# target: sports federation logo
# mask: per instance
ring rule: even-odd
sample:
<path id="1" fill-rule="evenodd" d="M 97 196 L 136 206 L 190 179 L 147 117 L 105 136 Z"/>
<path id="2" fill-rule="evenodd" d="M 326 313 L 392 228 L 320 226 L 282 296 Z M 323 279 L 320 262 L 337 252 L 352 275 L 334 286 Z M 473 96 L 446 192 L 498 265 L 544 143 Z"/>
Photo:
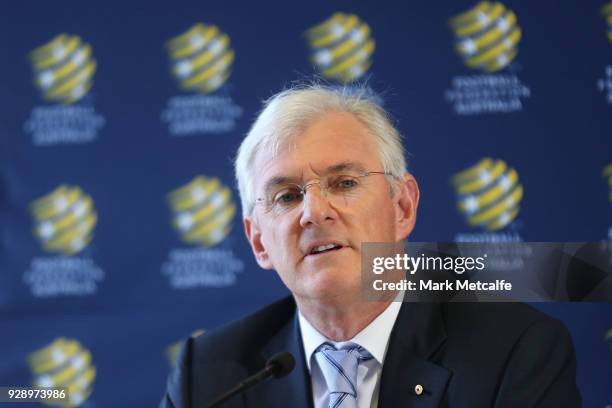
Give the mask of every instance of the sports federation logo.
<path id="1" fill-rule="evenodd" d="M 463 59 L 466 66 L 489 73 L 498 71 L 506 67 L 516 56 L 518 52 L 518 44 L 521 39 L 521 30 L 517 23 L 517 18 L 514 12 L 506 8 L 502 3 L 483 1 L 474 7 L 450 19 L 450 25 L 456 38 L 455 50 Z"/>
<path id="2" fill-rule="evenodd" d="M 207 247 L 211 247 L 221 242 L 229 233 L 236 208 L 233 202 L 230 189 L 222 184 L 219 179 L 202 176 L 197 176 L 192 181 L 168 194 L 168 200 L 174 215 L 172 224 L 179 233 L 183 241 L 190 244 L 198 244 Z"/>
<path id="3" fill-rule="evenodd" d="M 35 351 L 28 355 L 27 359 L 33 376 L 33 387 L 51 387 L 66 388 L 68 399 L 60 404 L 65 407 L 75 407 L 80 405 L 89 398 L 93 390 L 93 383 L 96 376 L 96 369 L 93 365 L 91 353 L 76 340 L 61 337 L 54 340 L 50 345 Z"/>
<path id="4" fill-rule="evenodd" d="M 610 203 L 612 203 L 612 163 L 610 164 L 609 164 L 604 168 L 602 173 L 605 178 L 607 178 L 609 191 L 608 195 Z"/>
<path id="5" fill-rule="evenodd" d="M 45 100 L 67 104 L 75 103 L 85 96 L 92 86 L 94 74 L 96 70 L 96 62 L 92 55 L 92 50 L 90 45 L 82 41 L 80 37 L 75 35 L 59 34 L 49 42 L 31 51 L 29 55 L 35 77 L 34 81 L 36 86 L 41 92 Z"/>
<path id="6" fill-rule="evenodd" d="M 371 35 L 370 26 L 355 15 L 338 12 L 323 22 L 307 30 L 305 34 L 312 52 L 311 61 L 318 69 L 324 77 L 344 83 L 349 83 L 355 81 L 365 74 L 372 64 L 372 58 L 375 48 L 375 42 Z"/>
<path id="7" fill-rule="evenodd" d="M 602 14 L 606 20 L 607 22 L 607 36 L 610 42 L 612 43 L 612 2 L 609 2 L 609 3 L 603 6 L 601 10 Z"/>
<path id="8" fill-rule="evenodd" d="M 520 209 L 519 205 L 523 197 L 523 187 L 520 183 L 517 172 L 502 160 L 496 160 L 489 158 L 484 158 L 473 166 L 454 175 L 452 179 L 458 198 L 458 209 L 466 218 L 468 225 L 475 227 L 480 227 L 489 231 L 496 231 L 502 229 L 515 219 Z"/>
<path id="9" fill-rule="evenodd" d="M 230 39 L 227 34 L 220 31 L 217 26 L 198 23 L 185 32 L 169 40 L 166 45 L 167 50 L 172 64 L 171 69 L 172 73 L 180 83 L 182 89 L 206 94 L 214 92 L 224 84 L 231 74 L 231 66 L 234 60 L 234 52 L 230 45 Z"/>
<path id="10" fill-rule="evenodd" d="M 35 200 L 30 205 L 31 213 L 35 222 L 34 234 L 42 243 L 44 250 L 48 252 L 58 252 L 67 255 L 73 255 L 84 249 L 91 241 L 93 237 L 93 230 L 97 222 L 97 215 L 91 197 L 83 192 L 78 186 L 60 185 L 51 193 Z"/>

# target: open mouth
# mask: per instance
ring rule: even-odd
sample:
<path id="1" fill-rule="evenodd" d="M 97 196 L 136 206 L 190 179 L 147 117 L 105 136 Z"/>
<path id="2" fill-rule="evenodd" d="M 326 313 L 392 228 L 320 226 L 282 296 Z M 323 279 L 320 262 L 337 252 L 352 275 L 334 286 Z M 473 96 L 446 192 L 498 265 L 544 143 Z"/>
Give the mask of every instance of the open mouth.
<path id="1" fill-rule="evenodd" d="M 343 248 L 343 246 L 339 244 L 331 243 L 329 244 L 313 247 L 309 254 L 310 255 L 316 255 L 329 252 L 338 250 Z"/>

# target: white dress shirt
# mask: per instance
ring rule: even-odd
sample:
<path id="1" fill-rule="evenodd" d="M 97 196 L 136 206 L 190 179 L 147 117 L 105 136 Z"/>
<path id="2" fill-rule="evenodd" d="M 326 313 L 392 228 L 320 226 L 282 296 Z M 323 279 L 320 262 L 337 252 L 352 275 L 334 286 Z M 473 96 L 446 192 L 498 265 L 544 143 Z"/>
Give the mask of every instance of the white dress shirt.
<path id="1" fill-rule="evenodd" d="M 345 342 L 337 342 L 329 340 L 314 328 L 298 310 L 298 316 L 305 354 L 305 358 L 311 377 L 314 408 L 328 408 L 327 386 L 322 371 L 313 355 L 319 346 L 326 342 L 332 344 L 338 349 L 350 342 L 360 345 L 372 354 L 373 358 L 359 364 L 357 375 L 357 402 L 359 408 L 377 408 L 382 365 L 387 351 L 390 335 L 401 307 L 402 301 L 394 301 L 376 318 L 353 338 Z M 403 292 L 395 299 L 402 299 Z"/>

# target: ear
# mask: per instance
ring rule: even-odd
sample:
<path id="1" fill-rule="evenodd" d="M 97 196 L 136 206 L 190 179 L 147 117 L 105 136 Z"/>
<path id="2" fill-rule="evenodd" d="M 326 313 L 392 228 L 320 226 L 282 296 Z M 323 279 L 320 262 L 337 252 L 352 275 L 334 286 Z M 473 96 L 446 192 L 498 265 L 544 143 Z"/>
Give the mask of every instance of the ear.
<path id="1" fill-rule="evenodd" d="M 243 222 L 246 236 L 249 242 L 257 262 L 262 269 L 273 269 L 269 255 L 266 250 L 263 243 L 260 229 L 256 221 L 249 217 L 244 217 Z"/>
<path id="2" fill-rule="evenodd" d="M 415 179 L 410 173 L 406 173 L 399 185 L 399 189 L 396 193 L 396 242 L 407 238 L 414 228 L 416 221 L 416 217 L 420 194 L 418 185 Z"/>

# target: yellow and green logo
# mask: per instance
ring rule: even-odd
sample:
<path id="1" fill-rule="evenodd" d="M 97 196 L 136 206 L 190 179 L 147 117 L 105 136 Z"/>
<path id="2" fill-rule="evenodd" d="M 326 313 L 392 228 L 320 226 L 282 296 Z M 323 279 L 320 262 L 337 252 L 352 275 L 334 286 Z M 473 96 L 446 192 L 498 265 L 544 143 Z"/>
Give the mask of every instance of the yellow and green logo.
<path id="1" fill-rule="evenodd" d="M 608 194 L 609 200 L 612 204 L 612 163 L 611 163 L 604 167 L 602 174 L 606 179 L 607 177 L 609 192 Z"/>
<path id="2" fill-rule="evenodd" d="M 465 65 L 470 68 L 480 70 L 488 73 L 498 71 L 506 67 L 516 56 L 518 52 L 518 44 L 521 39 L 521 30 L 517 23 L 517 18 L 514 12 L 506 8 L 503 4 L 496 2 L 482 1 L 472 8 L 450 19 L 450 25 L 456 39 L 455 50 L 463 59 Z"/>
<path id="3" fill-rule="evenodd" d="M 35 221 L 34 234 L 42 243 L 44 250 L 48 252 L 58 252 L 67 255 L 73 255 L 84 249 L 92 241 L 94 228 L 97 222 L 97 215 L 91 197 L 83 192 L 78 186 L 61 185 L 52 192 L 32 202 L 30 206 L 31 213 Z"/>
<path id="4" fill-rule="evenodd" d="M 67 104 L 75 103 L 85 96 L 92 86 L 94 74 L 96 70 L 96 62 L 92 55 L 92 50 L 90 45 L 86 43 L 78 36 L 63 33 L 58 35 L 49 42 L 31 51 L 29 57 L 33 68 L 35 85 L 41 92 L 45 100 Z"/>
<path id="5" fill-rule="evenodd" d="M 227 34 L 221 32 L 217 26 L 198 23 L 185 32 L 169 40 L 166 45 L 171 63 L 171 70 L 173 75 L 179 82 L 182 89 L 205 94 L 212 93 L 222 86 L 230 76 L 232 64 L 234 60 L 234 52 L 230 45 L 230 39 Z"/>
<path id="6" fill-rule="evenodd" d="M 305 35 L 311 50 L 311 61 L 324 77 L 343 83 L 349 83 L 357 80 L 367 72 L 372 63 L 372 58 L 375 48 L 375 42 L 371 35 L 370 26 L 355 15 L 338 12 L 323 22 L 307 30 Z"/>
<path id="7" fill-rule="evenodd" d="M 518 173 L 503 161 L 489 158 L 484 158 L 476 164 L 454 175 L 451 180 L 457 194 L 458 200 L 457 207 L 466 219 L 469 226 L 482 228 L 489 231 L 494 231 L 502 229 L 515 219 L 518 214 L 523 196 L 523 187 L 519 181 Z"/>
<path id="8" fill-rule="evenodd" d="M 608 3 L 602 7 L 601 12 L 607 22 L 607 36 L 610 42 L 612 42 L 612 2 Z"/>
<path id="9" fill-rule="evenodd" d="M 211 178 L 204 176 L 197 176 L 187 184 L 176 189 L 168 194 L 168 199 L 173 215 L 173 226 L 179 233 L 183 241 L 190 244 L 197 244 L 206 247 L 211 247 L 221 242 L 229 233 L 236 210 L 236 206 L 233 202 L 230 189 L 222 184 L 217 178 Z"/>
<path id="10" fill-rule="evenodd" d="M 93 391 L 93 383 L 96 376 L 96 369 L 92 362 L 91 353 L 80 344 L 77 340 L 60 337 L 47 346 L 29 354 L 27 358 L 33 377 L 33 387 L 55 387 L 67 389 L 68 400 L 54 403 L 63 407 L 77 407 L 87 400 Z"/>

